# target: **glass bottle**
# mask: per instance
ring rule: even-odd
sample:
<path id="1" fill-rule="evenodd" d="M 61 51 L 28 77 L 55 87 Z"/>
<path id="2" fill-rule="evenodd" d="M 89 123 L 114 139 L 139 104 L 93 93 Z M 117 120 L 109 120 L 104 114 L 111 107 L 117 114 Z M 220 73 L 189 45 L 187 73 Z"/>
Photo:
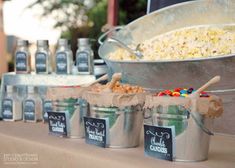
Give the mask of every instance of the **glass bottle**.
<path id="1" fill-rule="evenodd" d="M 80 38 L 76 41 L 78 41 L 78 48 L 76 52 L 76 65 L 78 69 L 78 74 L 86 74 L 90 75 L 94 73 L 94 54 L 92 49 L 91 48 L 90 39 L 88 38 Z"/>
<path id="2" fill-rule="evenodd" d="M 51 62 L 51 54 L 49 48 L 49 44 L 48 40 L 38 40 L 37 43 L 37 49 L 35 55 L 35 69 L 37 74 L 47 74 L 51 73 L 52 69 Z"/>
<path id="3" fill-rule="evenodd" d="M 41 121 L 42 119 L 42 101 L 38 93 L 36 92 L 34 87 L 32 86 L 28 86 L 28 93 L 26 98 L 24 99 L 23 104 L 24 121 L 27 122 L 34 122 Z"/>
<path id="4" fill-rule="evenodd" d="M 48 112 L 52 112 L 53 110 L 52 105 L 52 101 L 47 99 L 44 99 L 43 102 L 43 122 L 48 122 Z"/>
<path id="5" fill-rule="evenodd" d="M 30 65 L 30 54 L 28 48 L 28 42 L 27 40 L 23 40 L 19 39 L 18 41 L 17 39 L 17 48 L 15 54 L 15 72 L 20 74 L 21 73 L 30 73 L 31 68 Z"/>
<path id="6" fill-rule="evenodd" d="M 70 47 L 67 39 L 59 39 L 58 43 L 58 47 L 56 53 L 56 73 L 59 74 L 71 74 L 72 72 L 73 60 L 73 56 L 72 51 Z"/>
<path id="7" fill-rule="evenodd" d="M 15 87 L 13 86 L 7 85 L 6 88 L 6 93 L 4 99 L 2 101 L 2 116 L 4 121 L 13 121 L 22 120 L 22 115 L 21 100 L 15 91 Z"/>

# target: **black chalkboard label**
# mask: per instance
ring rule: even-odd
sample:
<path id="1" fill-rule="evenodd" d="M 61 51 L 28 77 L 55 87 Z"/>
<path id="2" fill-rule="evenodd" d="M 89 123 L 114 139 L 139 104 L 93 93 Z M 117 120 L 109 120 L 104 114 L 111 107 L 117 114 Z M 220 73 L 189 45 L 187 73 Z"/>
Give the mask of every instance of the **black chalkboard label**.
<path id="1" fill-rule="evenodd" d="M 86 143 L 94 145 L 101 147 L 107 147 L 109 143 L 109 122 L 108 118 L 98 119 L 99 118 L 84 117 L 84 123 L 85 133 L 85 137 Z"/>
<path id="2" fill-rule="evenodd" d="M 173 161 L 173 160 L 175 156 L 175 128 L 173 127 L 166 127 L 156 126 L 144 125 L 144 145 L 145 155 L 151 156 L 153 157 L 171 161 Z"/>
<path id="3" fill-rule="evenodd" d="M 13 119 L 13 101 L 10 99 L 4 99 L 2 103 L 2 115 L 3 119 Z"/>
<path id="4" fill-rule="evenodd" d="M 89 59 L 90 55 L 86 52 L 84 51 L 80 51 L 82 52 L 78 52 L 76 57 L 77 57 L 76 63 L 78 68 L 78 71 L 81 72 L 89 72 Z"/>
<path id="5" fill-rule="evenodd" d="M 49 131 L 52 135 L 63 136 L 63 137 L 67 136 L 68 133 L 67 128 L 68 130 L 67 123 L 67 119 L 68 119 L 65 113 L 61 112 L 46 112 L 48 113 L 48 117 Z"/>
<path id="6" fill-rule="evenodd" d="M 59 74 L 67 74 L 67 65 L 68 67 L 67 63 L 68 65 L 67 54 L 64 52 L 58 52 L 56 55 L 56 73 Z"/>
<path id="7" fill-rule="evenodd" d="M 27 71 L 27 54 L 24 52 L 16 52 L 15 58 L 16 70 L 17 71 Z"/>
<path id="8" fill-rule="evenodd" d="M 23 109 L 24 115 L 24 120 L 29 121 L 34 121 L 35 119 L 35 104 L 34 100 L 27 99 L 29 100 L 25 100 L 24 105 L 24 111 Z"/>
<path id="9" fill-rule="evenodd" d="M 36 58 L 36 72 L 38 73 L 42 72 L 46 72 L 47 68 L 47 55 L 45 53 L 41 52 L 37 52 L 35 58 L 36 56 L 35 60 Z"/>

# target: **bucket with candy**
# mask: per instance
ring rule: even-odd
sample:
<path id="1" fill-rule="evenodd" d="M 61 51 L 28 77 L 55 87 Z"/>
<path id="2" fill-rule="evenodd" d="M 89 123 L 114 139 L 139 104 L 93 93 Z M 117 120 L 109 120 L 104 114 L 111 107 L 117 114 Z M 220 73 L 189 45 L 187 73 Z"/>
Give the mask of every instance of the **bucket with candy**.
<path id="1" fill-rule="evenodd" d="M 84 92 L 83 97 L 90 105 L 90 118 L 103 119 L 108 120 L 108 136 L 109 142 L 107 142 L 106 147 L 119 148 L 126 148 L 135 147 L 139 145 L 140 138 L 140 134 L 143 122 L 144 116 L 143 106 L 145 101 L 146 94 L 142 87 L 136 86 L 132 86 L 128 84 L 123 84 L 118 81 L 121 77 L 121 74 L 114 74 L 112 80 L 108 84 L 104 85 L 97 84 L 92 87 L 88 91 Z"/>
<path id="2" fill-rule="evenodd" d="M 210 136 L 214 134 L 210 131 L 212 131 L 213 123 L 213 119 L 222 115 L 223 111 L 222 102 L 220 98 L 216 96 L 207 94 L 204 90 L 210 85 L 219 81 L 220 77 L 215 77 L 207 83 L 200 88 L 196 90 L 192 88 L 178 88 L 171 90 L 167 90 L 151 95 L 146 96 L 145 108 L 148 113 L 146 113 L 144 124 L 167 127 L 172 126 L 175 130 L 175 161 L 202 161 L 208 159 L 208 152 L 209 148 Z"/>
<path id="3" fill-rule="evenodd" d="M 88 104 L 85 100 L 81 98 L 84 91 L 94 84 L 101 81 L 106 80 L 109 76 L 105 75 L 95 80 L 90 83 L 86 83 L 82 85 L 78 86 L 65 86 L 49 87 L 47 90 L 47 98 L 53 101 L 53 112 L 62 113 L 66 113 L 68 118 L 69 118 L 67 124 L 66 122 L 68 129 L 68 134 L 67 136 L 71 138 L 84 138 L 85 135 L 84 130 L 84 122 L 83 118 L 89 115 L 89 108 Z"/>

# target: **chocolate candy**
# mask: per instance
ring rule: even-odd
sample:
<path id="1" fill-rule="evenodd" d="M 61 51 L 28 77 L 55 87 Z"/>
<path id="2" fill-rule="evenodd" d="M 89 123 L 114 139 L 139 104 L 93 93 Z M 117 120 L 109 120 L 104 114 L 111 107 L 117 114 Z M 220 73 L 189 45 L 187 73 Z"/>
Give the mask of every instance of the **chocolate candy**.
<path id="1" fill-rule="evenodd" d="M 160 92 L 157 94 L 154 95 L 159 96 L 164 96 L 179 97 L 187 97 L 191 94 L 195 92 L 195 91 L 197 91 L 192 88 L 187 88 L 189 89 L 183 88 L 176 88 L 172 90 L 167 90 Z M 200 97 L 209 97 L 209 95 L 205 92 L 201 92 L 200 95 Z"/>
<path id="2" fill-rule="evenodd" d="M 190 94 L 195 90 L 193 88 L 189 88 L 187 91 L 188 94 Z"/>
<path id="3" fill-rule="evenodd" d="M 185 89 L 181 90 L 180 89 L 180 94 L 188 94 L 187 90 L 183 90 Z"/>
<path id="4" fill-rule="evenodd" d="M 171 96 L 172 95 L 172 91 L 168 90 L 166 90 L 163 92 L 167 95 Z"/>
<path id="5" fill-rule="evenodd" d="M 180 92 L 173 92 L 172 95 L 174 97 L 179 97 L 181 95 Z"/>

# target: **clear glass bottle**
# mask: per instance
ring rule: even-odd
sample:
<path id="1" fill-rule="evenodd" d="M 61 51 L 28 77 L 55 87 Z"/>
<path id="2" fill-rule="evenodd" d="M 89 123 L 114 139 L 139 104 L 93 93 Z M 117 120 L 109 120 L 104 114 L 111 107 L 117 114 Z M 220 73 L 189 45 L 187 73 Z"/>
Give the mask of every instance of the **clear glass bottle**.
<path id="1" fill-rule="evenodd" d="M 44 99 L 43 102 L 43 122 L 48 122 L 48 113 L 46 112 L 52 112 L 53 110 L 52 105 L 52 101 L 47 99 Z"/>
<path id="2" fill-rule="evenodd" d="M 56 73 L 59 74 L 70 74 L 72 73 L 73 59 L 73 54 L 71 49 L 69 45 L 69 43 L 67 39 L 59 39 L 58 43 L 58 47 L 56 53 Z"/>
<path id="3" fill-rule="evenodd" d="M 89 75 L 94 74 L 94 53 L 92 49 L 91 50 L 91 46 L 90 39 L 88 38 L 80 38 L 76 41 L 78 41 L 78 48 L 76 52 L 76 65 L 78 69 L 78 74 L 87 74 Z"/>
<path id="4" fill-rule="evenodd" d="M 14 86 L 7 85 L 6 87 L 6 91 L 4 99 L 2 101 L 2 116 L 4 121 L 13 121 L 22 120 L 22 111 L 21 100 L 18 95 L 16 91 Z"/>
<path id="5" fill-rule="evenodd" d="M 30 73 L 31 69 L 30 64 L 31 59 L 30 58 L 30 54 L 28 48 L 28 44 L 29 44 L 27 40 L 23 40 L 19 39 L 18 41 L 17 39 L 17 48 L 15 54 L 15 72 L 20 74 L 21 73 Z"/>
<path id="6" fill-rule="evenodd" d="M 51 59 L 51 54 L 49 48 L 49 44 L 48 40 L 38 40 L 37 43 L 37 49 L 35 55 L 35 70 L 37 74 L 48 74 L 52 72 Z"/>
<path id="7" fill-rule="evenodd" d="M 23 104 L 24 121 L 27 122 L 34 122 L 41 121 L 42 119 L 42 101 L 39 95 L 35 90 L 35 87 L 31 86 L 28 86 L 28 93 L 26 98 L 24 99 Z"/>

